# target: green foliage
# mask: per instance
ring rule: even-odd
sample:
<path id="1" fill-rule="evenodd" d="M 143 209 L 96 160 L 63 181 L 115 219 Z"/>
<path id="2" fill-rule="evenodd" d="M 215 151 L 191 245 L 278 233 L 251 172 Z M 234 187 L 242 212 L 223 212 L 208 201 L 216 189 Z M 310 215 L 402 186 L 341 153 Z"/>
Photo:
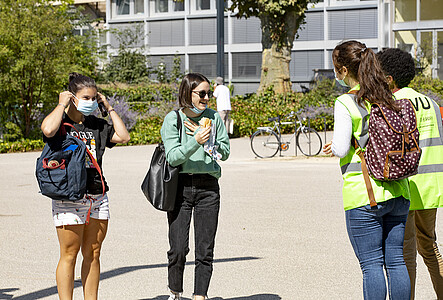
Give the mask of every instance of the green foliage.
<path id="1" fill-rule="evenodd" d="M 437 94 L 442 98 L 443 98 L 443 80 L 442 80 L 435 78 L 435 79 L 427 76 L 421 75 L 417 75 L 411 82 L 409 86 L 414 89 L 420 92 L 425 93 L 428 91 Z"/>
<path id="2" fill-rule="evenodd" d="M 149 80 L 150 71 L 147 66 L 147 57 L 141 52 L 144 50 L 143 35 L 144 30 L 141 23 L 135 26 L 122 29 L 114 29 L 110 31 L 114 34 L 119 43 L 119 47 L 117 55 L 110 58 L 110 62 L 105 68 L 103 72 L 103 77 L 105 81 L 109 82 L 134 83 L 138 83 Z M 140 46 L 140 42 L 143 44 Z"/>
<path id="3" fill-rule="evenodd" d="M 237 0 L 233 0 L 232 5 L 229 10 L 236 13 L 237 17 L 240 18 L 258 17 L 262 22 L 262 33 L 269 35 L 264 37 L 264 41 L 269 40 L 281 47 L 286 46 L 291 49 L 294 37 L 298 29 L 305 21 L 305 12 L 309 3 L 314 3 L 319 0 Z"/>
<path id="4" fill-rule="evenodd" d="M 13 142 L 22 138 L 23 138 L 23 135 L 21 130 L 19 126 L 11 122 L 7 122 L 5 125 L 5 132 L 3 136 L 3 139 L 7 142 Z"/>
<path id="5" fill-rule="evenodd" d="M 140 105 L 145 106 L 145 104 L 150 104 L 154 102 L 159 102 L 165 100 L 169 101 L 177 99 L 178 93 L 178 88 L 177 84 L 169 84 L 147 83 L 134 85 L 116 84 L 111 85 L 105 84 L 99 85 L 99 89 L 106 95 L 113 95 L 124 96 L 133 106 Z"/>
<path id="6" fill-rule="evenodd" d="M 0 140 L 0 153 L 1 153 L 24 152 L 42 150 L 44 146 L 45 145 L 43 141 L 41 140 L 22 139 L 17 141 L 11 142 L 1 142 Z"/>
<path id="7" fill-rule="evenodd" d="M 73 2 L 66 0 L 59 1 L 61 5 L 54 5 L 48 0 L 1 0 L 0 5 L 0 65 L 0 96 L 1 104 L 0 123 L 4 124 L 10 120 L 20 127 L 25 137 L 29 136 L 36 116 L 40 111 L 53 106 L 59 92 L 65 84 L 69 73 L 75 71 L 88 75 L 93 74 L 96 62 L 95 51 L 95 42 L 83 37 L 74 36 L 73 32 L 75 19 L 81 19 L 77 10 L 69 5 Z"/>
<path id="8" fill-rule="evenodd" d="M 138 122 L 130 133 L 131 139 L 129 145 L 151 144 L 155 143 L 159 143 L 161 140 L 160 131 L 163 120 L 163 118 L 156 116 L 150 116 L 143 119 Z"/>

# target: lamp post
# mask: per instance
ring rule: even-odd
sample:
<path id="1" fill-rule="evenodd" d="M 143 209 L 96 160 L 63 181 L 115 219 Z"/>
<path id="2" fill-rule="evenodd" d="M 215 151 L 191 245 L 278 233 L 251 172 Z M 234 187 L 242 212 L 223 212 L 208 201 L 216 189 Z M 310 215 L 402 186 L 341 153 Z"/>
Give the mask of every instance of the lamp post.
<path id="1" fill-rule="evenodd" d="M 217 67 L 216 72 L 218 77 L 220 77 L 224 78 L 224 0 L 216 0 L 217 18 Z"/>

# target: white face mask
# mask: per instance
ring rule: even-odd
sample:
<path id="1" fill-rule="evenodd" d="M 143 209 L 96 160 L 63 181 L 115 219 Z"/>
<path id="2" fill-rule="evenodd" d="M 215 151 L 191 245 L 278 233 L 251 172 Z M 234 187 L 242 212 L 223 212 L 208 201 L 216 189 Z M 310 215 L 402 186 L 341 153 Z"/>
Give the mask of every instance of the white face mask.
<path id="1" fill-rule="evenodd" d="M 90 115 L 93 112 L 98 108 L 98 104 L 96 100 L 91 101 L 89 100 L 85 100 L 79 99 L 74 95 L 73 95 L 78 101 L 78 105 L 75 105 L 75 104 L 74 100 L 73 102 L 79 112 L 86 116 Z"/>
<path id="2" fill-rule="evenodd" d="M 335 69 L 334 67 L 334 72 L 335 78 L 340 85 L 344 87 L 349 87 L 349 86 L 344 80 L 344 79 L 346 76 L 342 79 L 338 79 L 337 76 L 336 71 L 335 73 Z"/>

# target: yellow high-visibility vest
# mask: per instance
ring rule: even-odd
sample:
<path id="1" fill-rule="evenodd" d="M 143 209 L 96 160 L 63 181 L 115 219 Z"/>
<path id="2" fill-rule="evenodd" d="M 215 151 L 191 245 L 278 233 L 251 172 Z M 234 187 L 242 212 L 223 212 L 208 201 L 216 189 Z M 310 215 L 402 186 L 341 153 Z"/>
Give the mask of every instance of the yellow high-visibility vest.
<path id="1" fill-rule="evenodd" d="M 340 159 L 340 166 L 344 182 L 342 191 L 343 195 L 343 201 L 344 209 L 347 210 L 367 205 L 369 205 L 369 199 L 363 176 L 361 169 L 361 161 L 354 148 L 351 142 L 351 147 L 347 155 Z M 366 101 L 366 107 L 364 108 L 358 105 L 355 101 L 355 95 L 349 94 L 344 94 L 336 99 L 346 107 L 350 114 L 352 121 L 352 128 L 353 136 L 357 141 L 360 146 L 365 146 L 368 136 L 368 125 L 370 104 Z M 386 201 L 390 199 L 402 196 L 409 200 L 409 194 L 408 179 L 403 179 L 396 181 L 380 181 L 370 178 L 375 198 L 377 203 Z M 351 90 L 359 89 L 359 84 Z"/>
<path id="2" fill-rule="evenodd" d="M 417 125 L 419 132 L 419 145 L 422 151 L 421 158 L 419 163 L 418 174 L 413 176 L 409 177 L 411 198 L 410 210 L 428 209 L 432 208 L 443 207 L 443 131 L 442 118 L 440 113 L 440 109 L 437 103 L 428 97 L 410 88 L 406 87 L 397 91 L 394 94 L 397 99 L 409 99 L 412 103 L 416 112 L 417 120 Z"/>

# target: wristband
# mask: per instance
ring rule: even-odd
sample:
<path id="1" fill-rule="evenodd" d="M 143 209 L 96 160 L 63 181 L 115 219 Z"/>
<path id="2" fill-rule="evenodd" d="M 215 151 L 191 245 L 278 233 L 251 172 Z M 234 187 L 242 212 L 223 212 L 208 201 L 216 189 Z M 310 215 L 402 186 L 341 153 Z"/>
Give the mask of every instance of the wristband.
<path id="1" fill-rule="evenodd" d="M 108 109 L 108 114 L 110 114 L 113 110 L 115 113 L 115 109 L 113 108 L 109 110 Z"/>
<path id="2" fill-rule="evenodd" d="M 63 106 L 66 110 L 67 106 L 63 105 L 65 104 L 59 103 L 57 104 L 61 106 Z"/>

